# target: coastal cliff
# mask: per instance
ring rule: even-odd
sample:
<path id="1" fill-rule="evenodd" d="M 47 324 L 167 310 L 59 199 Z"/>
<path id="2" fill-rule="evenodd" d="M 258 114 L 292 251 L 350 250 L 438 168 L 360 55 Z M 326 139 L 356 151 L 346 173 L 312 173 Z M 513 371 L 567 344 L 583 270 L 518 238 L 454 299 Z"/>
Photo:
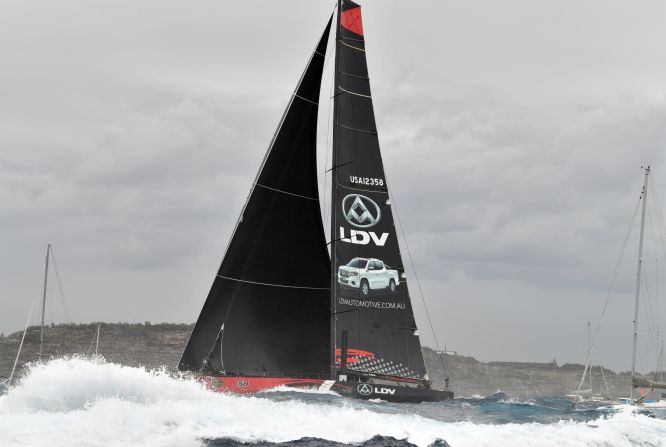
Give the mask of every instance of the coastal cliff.
<path id="1" fill-rule="evenodd" d="M 193 325 L 165 323 L 153 324 L 148 322 L 141 324 L 115 323 L 97 323 L 49 326 L 45 328 L 45 342 L 44 353 L 46 358 L 73 355 L 93 355 L 96 347 L 95 338 L 99 324 L 100 336 L 98 351 L 107 361 L 130 366 L 141 366 L 151 369 L 160 368 L 175 369 Z M 490 395 L 500 390 L 514 397 L 562 396 L 576 390 L 583 370 L 583 364 L 566 364 L 559 367 L 555 361 L 549 363 L 480 361 L 472 357 L 437 352 L 426 347 L 423 351 L 427 368 L 434 385 L 439 388 L 444 386 L 444 366 L 457 396 Z M 611 396 L 623 396 L 629 394 L 630 378 L 628 373 L 616 373 L 604 367 L 602 375 L 600 366 L 593 366 L 593 380 L 595 391 L 606 395 L 604 377 L 607 383 Z M 21 338 L 22 331 L 5 336 L 0 336 L 0 376 L 9 376 Z M 39 345 L 39 327 L 29 327 L 17 369 L 20 371 L 24 364 L 38 359 Z M 583 388 L 589 388 L 586 383 Z"/>

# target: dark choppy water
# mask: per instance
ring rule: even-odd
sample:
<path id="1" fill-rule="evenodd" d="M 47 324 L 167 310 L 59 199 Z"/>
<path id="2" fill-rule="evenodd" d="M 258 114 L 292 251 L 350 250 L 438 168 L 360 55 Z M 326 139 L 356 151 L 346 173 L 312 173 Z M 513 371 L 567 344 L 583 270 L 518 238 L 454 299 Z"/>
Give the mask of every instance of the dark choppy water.
<path id="1" fill-rule="evenodd" d="M 227 396 L 206 391 L 195 381 L 174 378 L 164 373 L 81 359 L 59 359 L 32 368 L 19 385 L 0 398 L 0 446 L 212 446 L 216 447 L 261 446 L 308 447 L 354 445 L 366 447 L 415 445 L 444 447 L 481 446 L 666 446 L 666 419 L 662 415 L 652 418 L 627 412 L 609 415 L 593 408 L 572 410 L 568 401 L 562 398 L 515 399 L 502 393 L 482 398 L 461 398 L 448 402 L 416 404 L 397 404 L 351 400 L 333 394 L 296 392 L 285 390 L 263 393 L 254 397 Z"/>

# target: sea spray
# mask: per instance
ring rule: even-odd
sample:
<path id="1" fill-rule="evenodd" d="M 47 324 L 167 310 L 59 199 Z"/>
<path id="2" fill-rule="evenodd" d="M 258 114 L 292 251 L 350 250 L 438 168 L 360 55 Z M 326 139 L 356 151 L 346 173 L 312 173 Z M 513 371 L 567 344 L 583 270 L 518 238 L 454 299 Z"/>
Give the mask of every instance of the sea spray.
<path id="1" fill-rule="evenodd" d="M 296 398 L 274 400 L 274 393 L 254 397 L 230 396 L 207 391 L 195 380 L 173 377 L 164 371 L 154 371 L 71 357 L 33 365 L 19 383 L 0 399 L 0 445 L 5 446 L 199 446 L 210 440 L 230 439 L 245 442 L 286 442 L 306 438 L 316 438 L 344 443 L 360 443 L 378 435 L 402 440 L 424 447 L 438 439 L 445 440 L 453 447 L 476 446 L 615 446 L 620 445 L 663 446 L 666 439 L 666 421 L 624 413 L 587 422 L 574 422 L 566 419 L 553 423 L 533 423 L 481 424 L 474 421 L 445 422 L 413 414 L 413 410 L 428 411 L 435 408 L 463 412 L 462 405 L 453 403 L 446 407 L 376 404 L 349 400 L 336 396 L 295 393 Z"/>

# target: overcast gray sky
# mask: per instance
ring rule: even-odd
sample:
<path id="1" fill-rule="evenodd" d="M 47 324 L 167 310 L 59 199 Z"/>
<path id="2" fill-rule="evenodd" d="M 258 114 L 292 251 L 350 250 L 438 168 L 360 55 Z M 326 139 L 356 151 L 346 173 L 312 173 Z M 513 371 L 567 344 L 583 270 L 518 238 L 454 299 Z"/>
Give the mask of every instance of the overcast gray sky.
<path id="1" fill-rule="evenodd" d="M 487 360 L 583 362 L 587 340 L 586 321 L 598 319 L 615 263 L 641 187 L 641 164 L 653 164 L 655 191 L 666 200 L 666 26 L 666 3 L 659 1 L 405 1 L 367 0 L 363 3 L 369 67 L 386 170 L 442 346 Z M 22 328 L 32 299 L 39 297 L 46 241 L 53 243 L 71 314 L 74 321 L 195 321 L 243 201 L 287 100 L 332 10 L 332 1 L 292 0 L 288 2 L 155 1 L 117 0 L 113 2 L 5 0 L 0 17 L 0 331 L 9 332 Z M 636 238 L 631 237 L 594 358 L 616 369 L 630 369 Z M 650 303 L 656 310 L 656 221 L 649 221 L 646 246 Z M 321 103 L 322 171 L 330 77 L 326 76 Z M 417 291 L 411 290 L 424 343 L 432 345 Z M 64 319 L 53 282 L 47 321 Z M 654 369 L 657 355 L 646 347 L 639 356 L 644 368 Z M 666 303 L 652 317 L 666 321 Z"/>

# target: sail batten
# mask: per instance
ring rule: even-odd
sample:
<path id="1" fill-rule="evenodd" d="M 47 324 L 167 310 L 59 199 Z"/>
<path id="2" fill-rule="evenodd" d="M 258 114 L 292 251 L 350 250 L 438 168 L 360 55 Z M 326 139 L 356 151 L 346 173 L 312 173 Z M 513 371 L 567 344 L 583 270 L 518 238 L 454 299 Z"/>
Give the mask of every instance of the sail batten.
<path id="1" fill-rule="evenodd" d="M 310 197 L 290 192 L 275 188 L 272 188 L 268 186 L 258 183 L 254 185 L 257 186 L 271 190 L 277 192 L 309 200 L 318 201 L 319 201 L 319 197 Z"/>
<path id="2" fill-rule="evenodd" d="M 319 287 L 301 286 L 285 284 L 276 284 L 266 283 L 254 281 L 245 280 L 219 275 L 216 276 L 219 278 L 249 284 L 260 285 L 264 286 L 277 287 L 289 288 L 298 289 L 323 290 L 330 290 L 330 287 Z"/>
<path id="3" fill-rule="evenodd" d="M 318 102 L 314 101 L 315 100 L 308 99 L 299 95 L 295 93 L 294 92 L 294 96 L 299 99 L 303 100 L 310 103 L 314 105 L 318 105 Z"/>

